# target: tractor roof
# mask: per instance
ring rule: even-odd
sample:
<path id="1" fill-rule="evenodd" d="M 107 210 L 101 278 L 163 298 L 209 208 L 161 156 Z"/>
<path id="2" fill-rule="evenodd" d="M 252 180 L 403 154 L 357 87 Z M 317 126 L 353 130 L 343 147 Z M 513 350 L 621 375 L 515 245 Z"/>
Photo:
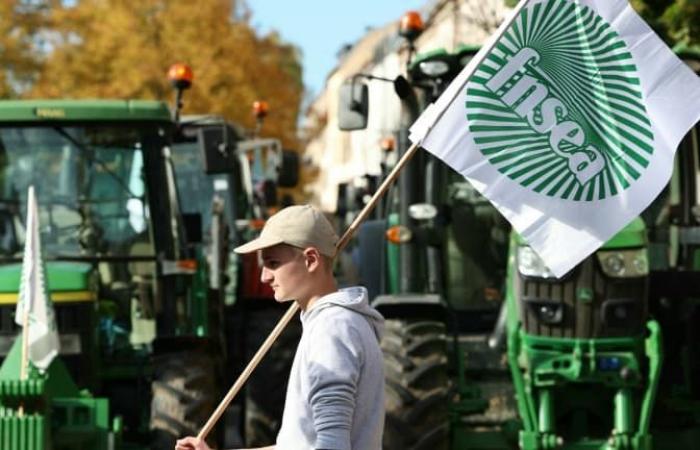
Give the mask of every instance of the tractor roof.
<path id="1" fill-rule="evenodd" d="M 7 100 L 0 102 L 0 122 L 28 122 L 64 121 L 172 121 L 171 114 L 166 104 L 158 101 L 134 100 Z"/>

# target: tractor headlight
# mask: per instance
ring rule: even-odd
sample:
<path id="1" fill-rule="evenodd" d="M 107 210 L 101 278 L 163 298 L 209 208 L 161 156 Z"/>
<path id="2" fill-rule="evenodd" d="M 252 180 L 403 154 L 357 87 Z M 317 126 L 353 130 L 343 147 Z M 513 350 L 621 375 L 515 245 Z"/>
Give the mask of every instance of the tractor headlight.
<path id="1" fill-rule="evenodd" d="M 433 78 L 435 77 L 439 77 L 446 74 L 449 70 L 449 66 L 447 62 L 440 60 L 435 60 L 433 61 L 424 61 L 419 63 L 419 69 L 425 76 Z"/>
<path id="2" fill-rule="evenodd" d="M 597 251 L 597 257 L 603 271 L 608 277 L 623 278 L 630 278 L 646 276 L 649 272 L 649 266 L 647 253 L 646 249 L 636 249 L 632 250 L 610 251 Z"/>
<path id="3" fill-rule="evenodd" d="M 557 277 L 547 268 L 544 262 L 530 246 L 520 246 L 518 249 L 517 261 L 520 274 L 526 277 L 545 278 L 553 279 Z"/>

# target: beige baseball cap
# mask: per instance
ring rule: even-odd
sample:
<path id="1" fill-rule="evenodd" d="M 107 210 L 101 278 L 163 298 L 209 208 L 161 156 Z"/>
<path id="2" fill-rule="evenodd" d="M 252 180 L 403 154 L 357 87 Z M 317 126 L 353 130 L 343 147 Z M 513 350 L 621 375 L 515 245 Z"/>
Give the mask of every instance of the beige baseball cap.
<path id="1" fill-rule="evenodd" d="M 323 214 L 311 205 L 297 205 L 284 208 L 269 218 L 266 222 L 259 237 L 234 249 L 236 253 L 242 254 L 249 253 L 283 243 L 301 248 L 314 247 L 318 249 L 321 254 L 331 257 L 335 255 L 336 245 L 338 237 L 330 223 Z"/>

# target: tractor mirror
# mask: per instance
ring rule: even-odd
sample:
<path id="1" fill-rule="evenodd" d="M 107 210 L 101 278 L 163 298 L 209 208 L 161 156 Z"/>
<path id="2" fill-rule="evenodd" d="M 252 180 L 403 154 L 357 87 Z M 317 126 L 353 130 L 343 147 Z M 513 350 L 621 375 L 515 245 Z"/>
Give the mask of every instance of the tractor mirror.
<path id="1" fill-rule="evenodd" d="M 338 125 L 340 130 L 349 131 L 365 129 L 367 125 L 369 97 L 367 84 L 353 81 L 341 86 L 339 94 Z"/>
<path id="2" fill-rule="evenodd" d="M 412 95 L 413 91 L 409 82 L 403 76 L 399 75 L 393 82 L 394 91 L 401 100 L 405 99 Z"/>
<path id="3" fill-rule="evenodd" d="M 278 168 L 278 176 L 277 183 L 279 187 L 290 188 L 294 187 L 298 184 L 299 178 L 299 156 L 297 152 L 290 150 L 283 150 L 280 166 Z"/>
<path id="4" fill-rule="evenodd" d="M 187 243 L 193 244 L 202 243 L 203 239 L 202 220 L 201 214 L 197 213 L 183 213 L 182 215 L 183 223 L 185 231 L 185 235 Z"/>
<path id="5" fill-rule="evenodd" d="M 206 174 L 218 174 L 230 172 L 234 170 L 235 158 L 236 138 L 226 125 L 212 125 L 202 127 L 198 129 L 198 141 L 203 160 L 204 170 Z"/>

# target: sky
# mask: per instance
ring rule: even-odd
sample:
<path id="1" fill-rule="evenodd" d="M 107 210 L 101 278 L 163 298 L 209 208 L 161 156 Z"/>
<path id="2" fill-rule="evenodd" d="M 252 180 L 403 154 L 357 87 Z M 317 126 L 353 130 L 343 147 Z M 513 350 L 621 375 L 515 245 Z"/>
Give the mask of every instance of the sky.
<path id="1" fill-rule="evenodd" d="M 336 55 L 344 44 L 352 43 L 365 34 L 368 27 L 377 27 L 393 21 L 398 21 L 403 13 L 409 10 L 420 10 L 429 0 L 248 0 L 248 5 L 252 12 L 251 23 L 262 35 L 274 29 L 278 31 L 284 40 L 299 47 L 303 54 L 303 77 L 306 88 L 316 95 L 322 89 L 326 77 L 336 64 Z"/>

